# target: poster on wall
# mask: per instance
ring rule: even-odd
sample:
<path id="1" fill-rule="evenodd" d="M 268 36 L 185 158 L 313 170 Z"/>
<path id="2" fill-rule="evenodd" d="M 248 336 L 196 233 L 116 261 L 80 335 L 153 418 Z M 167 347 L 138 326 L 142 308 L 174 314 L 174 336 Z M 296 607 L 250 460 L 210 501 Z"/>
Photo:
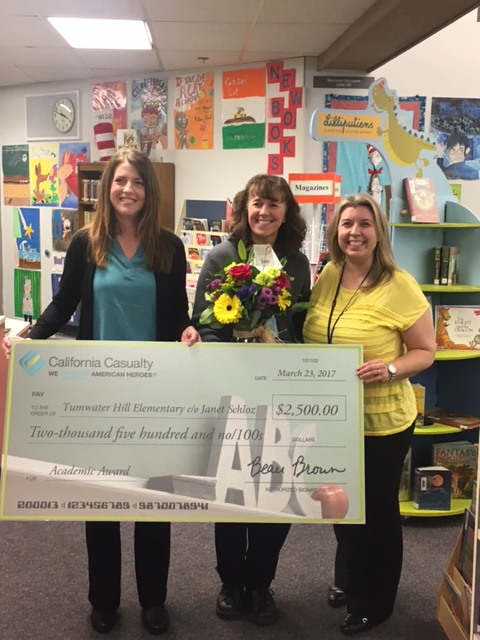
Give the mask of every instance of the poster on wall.
<path id="1" fill-rule="evenodd" d="M 111 110 L 113 114 L 112 124 L 114 135 L 118 129 L 123 129 L 127 128 L 127 85 L 126 81 L 111 81 L 107 82 L 97 83 L 93 85 L 92 107 L 94 112 L 99 112 Z"/>
<path id="2" fill-rule="evenodd" d="M 266 71 L 264 67 L 223 72 L 222 77 L 222 129 L 223 149 L 229 149 L 263 148 L 265 144 L 266 96 Z"/>
<path id="3" fill-rule="evenodd" d="M 5 205 L 18 206 L 28 206 L 30 202 L 29 173 L 29 151 L 27 143 L 20 145 L 6 145 L 2 146 L 3 193 Z"/>
<path id="4" fill-rule="evenodd" d="M 175 149 L 187 149 L 204 150 L 213 149 L 214 77 L 214 72 L 178 76 L 175 78 L 174 109 Z"/>
<path id="5" fill-rule="evenodd" d="M 68 248 L 74 235 L 78 229 L 78 211 L 70 209 L 52 209 L 52 238 L 53 260 L 53 271 L 57 273 L 62 273 L 65 255 Z"/>
<path id="6" fill-rule="evenodd" d="M 130 126 L 138 131 L 140 135 L 140 146 L 143 152 L 147 155 L 158 147 L 164 149 L 168 148 L 167 106 L 168 92 L 168 77 L 152 76 L 132 80 L 130 102 Z"/>
<path id="7" fill-rule="evenodd" d="M 14 309 L 15 317 L 21 318 L 30 323 L 39 317 L 41 308 L 41 300 L 40 296 L 41 288 L 41 272 L 32 270 L 14 268 Z"/>
<path id="8" fill-rule="evenodd" d="M 59 148 L 58 188 L 59 196 L 59 205 L 62 207 L 76 209 L 78 206 L 78 186 L 77 163 L 90 162 L 90 144 L 85 142 L 69 142 L 65 143 L 60 143 Z"/>
<path id="9" fill-rule="evenodd" d="M 15 239 L 16 253 L 14 256 L 14 266 L 26 269 L 37 270 L 41 269 L 40 241 L 40 223 L 39 216 L 40 212 L 38 208 L 13 208 L 13 235 Z"/>
<path id="10" fill-rule="evenodd" d="M 30 204 L 33 206 L 54 206 L 59 204 L 58 187 L 58 162 L 59 146 L 55 143 L 38 143 L 36 144 L 30 144 L 29 151 Z"/>
<path id="11" fill-rule="evenodd" d="M 387 164 L 381 154 L 372 144 L 366 143 L 336 142 L 329 142 L 324 144 L 324 171 L 334 171 L 342 175 L 342 195 L 346 195 L 359 192 L 366 192 L 374 198 L 388 215 L 391 179 Z M 397 114 L 397 120 L 404 129 L 420 131 L 424 130 L 425 97 L 399 97 L 399 110 Z M 368 106 L 368 96 L 358 96 L 329 94 L 325 96 L 326 108 L 335 110 L 364 111 Z M 327 205 L 327 220 L 331 217 L 334 208 Z"/>
<path id="12" fill-rule="evenodd" d="M 442 169 L 448 180 L 478 180 L 480 169 L 480 99 L 454 98 L 432 98 L 430 131 L 436 136 L 437 148 L 437 162 Z"/>

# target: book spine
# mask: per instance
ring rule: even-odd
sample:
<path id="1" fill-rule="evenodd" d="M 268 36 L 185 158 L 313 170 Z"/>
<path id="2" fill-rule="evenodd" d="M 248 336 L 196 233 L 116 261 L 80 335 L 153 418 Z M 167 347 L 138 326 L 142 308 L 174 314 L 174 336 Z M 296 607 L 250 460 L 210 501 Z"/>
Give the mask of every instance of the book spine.
<path id="1" fill-rule="evenodd" d="M 442 246 L 442 250 L 441 253 L 442 257 L 441 266 L 441 280 L 440 285 L 448 285 L 448 277 L 450 257 L 450 246 Z"/>
<path id="2" fill-rule="evenodd" d="M 449 263 L 448 280 L 448 285 L 454 285 L 458 284 L 458 263 L 460 252 L 460 247 L 456 246 L 452 246 L 450 249 Z"/>
<path id="3" fill-rule="evenodd" d="M 442 252 L 442 247 L 440 246 L 434 248 L 434 270 L 433 285 L 441 285 L 441 274 Z"/>

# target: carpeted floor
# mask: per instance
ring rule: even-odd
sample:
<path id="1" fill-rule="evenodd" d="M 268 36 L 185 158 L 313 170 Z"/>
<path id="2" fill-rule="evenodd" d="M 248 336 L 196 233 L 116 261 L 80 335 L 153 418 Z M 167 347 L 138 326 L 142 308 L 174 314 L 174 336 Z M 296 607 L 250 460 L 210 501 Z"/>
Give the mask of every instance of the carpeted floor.
<path id="1" fill-rule="evenodd" d="M 173 524 L 172 559 L 167 603 L 173 625 L 165 637 L 171 640 L 333 640 L 343 638 L 338 628 L 345 611 L 331 609 L 326 602 L 326 592 L 331 583 L 334 551 L 333 529 L 327 525 L 294 525 L 284 547 L 273 587 L 280 614 L 278 624 L 262 629 L 243 620 L 231 622 L 219 620 L 215 615 L 215 601 L 219 586 L 214 567 L 213 524 Z M 102 637 L 90 628 L 83 523 L 43 522 L 0 522 L 0 640 L 79 640 Z M 359 636 L 367 640 L 442 640 L 446 637 L 435 617 L 436 596 L 443 568 L 447 563 L 463 520 L 459 517 L 411 518 L 404 523 L 405 559 L 395 614 L 384 624 Z M 142 627 L 134 583 L 132 555 L 133 532 L 131 524 L 123 524 L 123 592 L 120 624 L 104 638 L 111 640 L 145 640 L 152 637 Z"/>

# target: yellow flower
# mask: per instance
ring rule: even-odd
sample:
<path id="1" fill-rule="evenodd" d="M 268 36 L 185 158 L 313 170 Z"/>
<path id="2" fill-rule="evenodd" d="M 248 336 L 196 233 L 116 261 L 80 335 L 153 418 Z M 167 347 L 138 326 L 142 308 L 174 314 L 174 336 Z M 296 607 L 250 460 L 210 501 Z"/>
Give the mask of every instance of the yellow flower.
<path id="1" fill-rule="evenodd" d="M 242 316 L 243 307 L 238 296 L 231 297 L 226 294 L 221 294 L 214 303 L 213 312 L 216 319 L 219 323 L 223 324 L 236 323 Z"/>
<path id="2" fill-rule="evenodd" d="M 287 308 L 291 306 L 291 294 L 287 291 L 289 290 L 284 289 L 282 293 L 278 298 L 278 302 L 277 303 L 281 311 L 285 311 Z"/>

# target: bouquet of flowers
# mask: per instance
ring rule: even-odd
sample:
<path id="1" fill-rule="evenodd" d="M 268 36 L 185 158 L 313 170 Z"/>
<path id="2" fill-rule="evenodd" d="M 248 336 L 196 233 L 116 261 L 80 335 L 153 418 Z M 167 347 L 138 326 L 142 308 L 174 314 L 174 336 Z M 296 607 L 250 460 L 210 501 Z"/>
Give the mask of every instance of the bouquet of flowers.
<path id="1" fill-rule="evenodd" d="M 209 304 L 200 317 L 199 322 L 218 330 L 225 325 L 232 324 L 235 331 L 244 333 L 241 337 L 257 337 L 261 342 L 274 341 L 272 332 L 265 329 L 265 323 L 274 316 L 302 310 L 309 308 L 310 302 L 298 302 L 292 299 L 290 288 L 292 279 L 283 268 L 287 259 L 280 261 L 282 269 L 270 266 L 262 270 L 253 265 L 253 250 L 249 253 L 248 258 L 244 243 L 240 240 L 238 244 L 238 251 L 241 262 L 232 262 L 221 271 L 214 274 L 207 286 L 205 297 Z"/>

